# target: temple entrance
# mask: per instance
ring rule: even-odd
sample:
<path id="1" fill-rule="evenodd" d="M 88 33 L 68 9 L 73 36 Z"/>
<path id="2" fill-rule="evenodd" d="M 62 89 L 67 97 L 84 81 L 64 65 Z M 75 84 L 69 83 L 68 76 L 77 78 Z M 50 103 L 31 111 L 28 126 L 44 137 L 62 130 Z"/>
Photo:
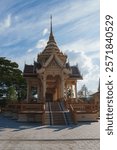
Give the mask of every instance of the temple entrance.
<path id="1" fill-rule="evenodd" d="M 53 102 L 53 94 L 51 93 L 46 93 L 46 102 Z"/>
<path id="2" fill-rule="evenodd" d="M 58 101 L 56 100 L 60 99 L 60 95 L 61 97 L 60 92 L 61 88 L 60 90 L 61 85 L 59 84 L 61 84 L 60 80 L 60 76 L 58 75 L 57 75 L 53 77 L 52 75 L 48 75 L 46 81 L 46 101 L 53 102 L 54 101 Z"/>

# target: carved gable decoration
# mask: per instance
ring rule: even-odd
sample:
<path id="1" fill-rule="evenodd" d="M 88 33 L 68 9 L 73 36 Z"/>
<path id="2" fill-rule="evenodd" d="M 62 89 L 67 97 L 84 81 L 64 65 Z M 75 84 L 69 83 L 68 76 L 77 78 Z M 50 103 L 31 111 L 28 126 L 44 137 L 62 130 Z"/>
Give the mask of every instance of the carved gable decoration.
<path id="1" fill-rule="evenodd" d="M 47 68 L 54 68 L 55 69 L 60 68 L 59 64 L 57 63 L 55 59 L 52 59 L 52 60 L 49 64 Z"/>

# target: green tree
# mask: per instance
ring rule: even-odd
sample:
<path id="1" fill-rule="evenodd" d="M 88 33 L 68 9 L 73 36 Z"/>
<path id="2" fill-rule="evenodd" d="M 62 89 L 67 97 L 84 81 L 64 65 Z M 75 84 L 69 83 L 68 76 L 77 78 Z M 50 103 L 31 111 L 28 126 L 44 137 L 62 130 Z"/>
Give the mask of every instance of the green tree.
<path id="1" fill-rule="evenodd" d="M 18 69 L 18 64 L 14 62 L 12 62 L 9 60 L 8 60 L 4 57 L 0 57 L 0 84 L 3 85 L 9 86 L 13 84 L 17 84 L 22 78 L 21 74 L 22 74 L 21 70 Z"/>
<path id="2" fill-rule="evenodd" d="M 67 91 L 67 97 L 72 98 L 74 95 L 72 89 L 68 88 Z"/>
<path id="3" fill-rule="evenodd" d="M 23 99 L 26 95 L 25 96 L 26 92 L 25 92 L 26 90 L 26 82 L 23 77 L 22 72 L 19 68 L 18 70 L 18 64 L 16 62 L 12 62 L 12 61 L 7 59 L 4 57 L 0 57 L 0 97 L 3 97 L 7 96 L 9 88 L 12 86 L 14 87 L 17 93 L 18 100 L 19 100 Z"/>
<path id="4" fill-rule="evenodd" d="M 8 89 L 7 96 L 7 100 L 12 102 L 16 102 L 18 97 L 17 98 L 17 93 L 15 87 L 14 86 L 10 86 Z"/>

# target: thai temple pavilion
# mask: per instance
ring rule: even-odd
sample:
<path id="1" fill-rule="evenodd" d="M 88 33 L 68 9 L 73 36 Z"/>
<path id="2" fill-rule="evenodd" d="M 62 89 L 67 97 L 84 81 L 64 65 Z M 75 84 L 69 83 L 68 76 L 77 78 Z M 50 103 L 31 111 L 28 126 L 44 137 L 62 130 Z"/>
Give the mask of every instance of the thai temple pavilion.
<path id="1" fill-rule="evenodd" d="M 78 98 L 77 97 L 77 80 L 82 80 L 82 77 L 79 70 L 78 66 L 70 66 L 69 62 L 67 60 L 67 55 L 63 54 L 57 45 L 57 44 L 54 37 L 52 29 L 52 17 L 51 19 L 50 32 L 49 39 L 46 46 L 42 52 L 38 54 L 37 59 L 37 61 L 32 65 L 25 65 L 23 75 L 27 82 L 27 97 L 26 101 L 22 101 L 22 103 L 9 104 L 5 109 L 5 114 L 6 116 L 10 116 L 14 119 L 17 119 L 18 121 L 33 122 L 39 122 L 40 125 L 67 125 L 76 124 L 80 121 L 97 121 L 99 108 L 95 103 L 88 104 L 82 101 Z"/>
<path id="2" fill-rule="evenodd" d="M 29 102 L 33 100 L 32 90 L 33 92 L 33 90 L 37 91 L 37 102 L 41 100 L 46 101 L 55 101 L 63 99 L 65 97 L 69 96 L 73 97 L 77 97 L 77 80 L 81 80 L 82 78 L 78 66 L 70 66 L 69 62 L 67 62 L 67 55 L 63 54 L 63 53 L 59 48 L 55 40 L 52 29 L 52 17 L 51 19 L 51 23 L 49 39 L 46 46 L 42 52 L 38 54 L 36 63 L 35 61 L 34 64 L 35 65 L 28 65 L 26 64 L 24 68 L 24 72 L 23 74 L 27 82 L 27 101 Z"/>

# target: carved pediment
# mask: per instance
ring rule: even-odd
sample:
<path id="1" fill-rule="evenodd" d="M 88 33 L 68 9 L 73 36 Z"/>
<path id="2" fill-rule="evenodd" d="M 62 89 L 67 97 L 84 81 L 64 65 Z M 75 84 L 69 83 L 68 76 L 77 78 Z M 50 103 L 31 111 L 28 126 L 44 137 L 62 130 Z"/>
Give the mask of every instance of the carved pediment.
<path id="1" fill-rule="evenodd" d="M 47 68 L 60 68 L 60 67 L 55 60 L 54 58 L 50 63 Z"/>
<path id="2" fill-rule="evenodd" d="M 53 55 L 50 56 L 50 57 L 46 62 L 44 66 L 45 68 L 49 68 L 47 67 L 52 68 L 62 68 L 63 66 L 63 65 L 61 61 L 57 56 L 53 54 Z"/>

